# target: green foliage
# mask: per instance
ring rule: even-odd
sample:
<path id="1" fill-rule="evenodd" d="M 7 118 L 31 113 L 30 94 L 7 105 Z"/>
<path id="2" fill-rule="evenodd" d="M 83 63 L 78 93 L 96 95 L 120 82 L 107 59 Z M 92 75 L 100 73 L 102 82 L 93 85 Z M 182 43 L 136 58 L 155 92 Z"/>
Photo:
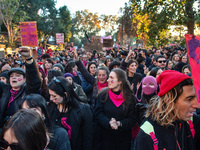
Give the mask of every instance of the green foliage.
<path id="1" fill-rule="evenodd" d="M 149 43 L 154 45 L 155 43 L 156 45 L 156 40 L 160 39 L 160 37 L 165 35 L 161 35 L 164 33 L 168 30 L 170 25 L 182 25 L 187 26 L 188 30 L 188 34 L 189 33 L 193 34 L 194 30 L 194 25 L 195 19 L 199 17 L 199 12 L 194 6 L 194 0 L 143 0 L 132 0 L 132 6 L 133 8 L 137 8 L 139 14 L 143 16 L 147 14 L 148 16 L 148 21 L 149 19 L 150 23 L 148 26 L 149 32 L 148 30 L 147 34 L 149 37 Z M 161 42 L 165 43 L 169 41 L 167 39 Z"/>
<path id="2" fill-rule="evenodd" d="M 92 13 L 87 10 L 82 10 L 84 11 L 77 11 L 74 18 L 72 20 L 72 24 L 71 29 L 72 37 L 69 39 L 74 42 L 74 44 L 79 46 L 79 47 L 83 46 L 81 45 L 88 42 L 85 36 L 85 32 L 87 33 L 89 37 L 92 37 L 94 35 L 98 35 L 101 30 L 102 29 L 103 29 L 108 33 L 112 35 L 113 34 L 115 30 L 115 26 L 118 18 L 116 17 L 118 16 L 108 15 L 109 16 L 105 15 L 98 16 L 98 14 L 96 13 Z"/>
<path id="3" fill-rule="evenodd" d="M 69 39 L 71 36 L 70 27 L 71 29 L 71 18 L 70 13 L 66 5 L 60 8 L 57 10 L 55 7 L 55 1 L 53 0 L 21 0 L 21 10 L 22 10 L 26 11 L 29 18 L 27 21 L 37 21 L 38 37 L 40 41 L 43 38 L 45 38 L 45 40 L 48 40 L 48 37 L 51 36 L 55 36 L 56 33 L 64 33 L 65 35 L 65 41 L 69 41 Z"/>
<path id="4" fill-rule="evenodd" d="M 14 47 L 16 43 L 15 42 L 16 37 L 18 32 L 19 26 L 18 26 L 20 21 L 25 21 L 23 20 L 27 19 L 26 12 L 22 10 L 19 9 L 20 5 L 20 0 L 1 0 L 0 3 L 0 18 L 3 23 L 7 29 L 8 33 L 8 41 L 7 45 L 13 47 Z"/>

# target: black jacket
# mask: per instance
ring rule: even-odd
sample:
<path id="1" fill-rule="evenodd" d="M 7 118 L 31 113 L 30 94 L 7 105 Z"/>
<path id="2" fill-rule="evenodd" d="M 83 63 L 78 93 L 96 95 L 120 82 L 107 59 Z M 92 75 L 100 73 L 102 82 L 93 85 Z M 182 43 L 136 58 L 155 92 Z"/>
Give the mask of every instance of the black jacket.
<path id="1" fill-rule="evenodd" d="M 22 85 L 18 93 L 14 99 L 12 103 L 14 110 L 12 110 L 13 113 L 17 112 L 19 109 L 19 105 L 21 102 L 23 97 L 28 94 L 33 93 L 41 94 L 40 93 L 41 80 L 40 80 L 36 65 L 35 66 L 35 62 L 31 63 L 33 64 L 25 64 L 26 68 L 26 83 Z M 10 116 L 6 116 L 7 108 L 10 96 L 11 96 L 10 89 L 11 91 L 11 86 L 0 81 L 0 93 L 1 97 L 0 100 L 0 127 L 2 128 L 5 123 L 5 120 L 7 120 L 11 117 Z"/>
<path id="2" fill-rule="evenodd" d="M 70 139 L 71 145 L 71 149 L 74 150 L 92 150 L 93 138 L 93 133 L 92 114 L 90 108 L 87 104 L 79 104 L 79 106 L 73 107 L 68 113 L 60 113 L 58 109 L 57 108 L 56 104 L 52 103 L 51 102 L 48 106 L 48 110 L 50 115 L 53 122 L 54 123 L 59 126 L 64 127 L 61 123 L 61 118 L 63 117 L 67 117 L 67 124 L 71 126 L 72 130 L 71 135 L 71 141 Z"/>
<path id="3" fill-rule="evenodd" d="M 95 150 L 130 150 L 131 146 L 131 131 L 132 127 L 136 124 L 136 118 L 135 107 L 134 103 L 126 104 L 124 101 L 124 104 L 123 104 L 118 107 L 116 107 L 107 94 L 108 90 L 104 90 L 99 93 L 96 106 L 95 113 Z M 122 126 L 119 127 L 117 131 L 111 128 L 109 123 L 112 117 L 113 118 L 114 118 L 122 123 Z"/>
<path id="4" fill-rule="evenodd" d="M 158 124 L 154 121 L 153 121 L 149 118 L 146 119 L 153 125 L 155 133 L 155 135 L 158 141 L 158 146 L 159 150 L 164 150 L 162 149 L 171 150 L 179 150 L 178 145 L 180 146 L 181 150 L 199 150 L 200 148 L 200 129 L 199 131 L 200 125 L 200 119 L 198 116 L 194 116 L 193 121 L 195 131 L 195 135 L 194 140 L 191 134 L 190 128 L 187 122 L 183 121 L 176 121 L 172 124 L 174 124 L 174 126 L 169 126 L 165 127 Z M 150 136 L 147 134 L 142 130 L 141 129 L 136 139 L 135 146 L 135 150 L 154 150 L 153 146 L 153 142 Z"/>

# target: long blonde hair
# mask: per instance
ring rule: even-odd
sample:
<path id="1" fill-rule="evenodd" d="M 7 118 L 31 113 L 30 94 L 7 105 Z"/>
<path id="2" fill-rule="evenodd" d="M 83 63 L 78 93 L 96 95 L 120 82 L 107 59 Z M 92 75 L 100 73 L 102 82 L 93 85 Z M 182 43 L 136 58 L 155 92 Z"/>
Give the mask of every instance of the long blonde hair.
<path id="1" fill-rule="evenodd" d="M 180 117 L 177 110 L 175 106 L 176 101 L 183 92 L 183 86 L 191 85 L 192 87 L 193 83 L 191 79 L 186 79 L 180 83 L 172 89 L 162 96 L 160 97 L 157 96 L 152 98 L 150 101 L 146 116 L 147 117 L 151 116 L 153 120 L 163 126 L 168 125 L 174 125 L 172 124 L 177 118 L 181 118 Z"/>
<path id="2" fill-rule="evenodd" d="M 147 112 L 146 117 L 147 117 L 151 116 L 153 120 L 157 122 L 158 123 L 163 126 L 166 125 L 172 125 L 172 123 L 174 120 L 178 115 L 175 108 L 175 100 L 177 96 L 177 91 L 175 95 L 170 91 L 161 97 L 158 96 L 154 97 L 150 100 L 150 104 L 147 110 Z"/>

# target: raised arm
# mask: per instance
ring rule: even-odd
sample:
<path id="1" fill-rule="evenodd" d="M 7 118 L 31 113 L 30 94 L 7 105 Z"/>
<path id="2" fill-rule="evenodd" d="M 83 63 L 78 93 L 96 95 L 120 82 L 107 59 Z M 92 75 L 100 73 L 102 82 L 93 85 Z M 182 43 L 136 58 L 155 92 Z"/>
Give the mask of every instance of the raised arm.
<path id="1" fill-rule="evenodd" d="M 19 53 L 20 53 L 23 59 L 25 59 L 26 75 L 26 89 L 28 94 L 33 93 L 38 93 L 38 94 L 40 93 L 41 81 L 39 75 L 38 68 L 34 60 L 31 56 L 31 49 L 28 47 L 20 47 L 19 49 Z"/>
<path id="2" fill-rule="evenodd" d="M 72 51 L 74 58 L 76 62 L 76 64 L 78 68 L 85 80 L 93 86 L 96 84 L 96 78 L 90 74 L 83 64 L 79 58 L 77 53 L 75 49 L 74 51 Z"/>

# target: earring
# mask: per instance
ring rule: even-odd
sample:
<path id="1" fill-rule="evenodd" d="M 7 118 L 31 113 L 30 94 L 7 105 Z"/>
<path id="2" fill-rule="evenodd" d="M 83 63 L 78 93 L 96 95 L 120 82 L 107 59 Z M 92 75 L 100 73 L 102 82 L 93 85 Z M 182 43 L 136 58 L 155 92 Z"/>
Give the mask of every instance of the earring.
<path id="1" fill-rule="evenodd" d="M 42 118 L 42 119 L 44 122 L 46 118 L 45 117 L 44 115 Z"/>

